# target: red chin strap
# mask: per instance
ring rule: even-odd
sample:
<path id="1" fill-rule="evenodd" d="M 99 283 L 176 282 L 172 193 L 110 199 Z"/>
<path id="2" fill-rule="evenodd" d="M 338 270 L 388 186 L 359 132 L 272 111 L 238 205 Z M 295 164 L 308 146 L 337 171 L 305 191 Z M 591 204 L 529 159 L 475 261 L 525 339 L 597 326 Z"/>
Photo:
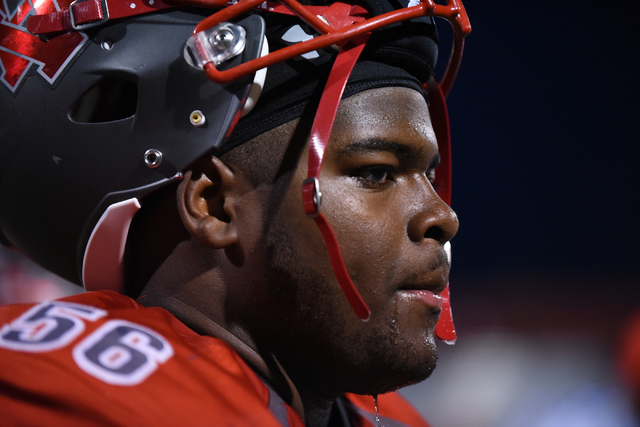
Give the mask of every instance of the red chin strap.
<path id="1" fill-rule="evenodd" d="M 343 292 L 357 316 L 364 321 L 368 321 L 370 314 L 370 310 L 358 292 L 349 275 L 343 261 L 337 241 L 328 222 L 320 210 L 322 198 L 318 181 L 324 154 L 331 132 L 342 95 L 351 72 L 370 35 L 364 34 L 348 41 L 340 50 L 334 63 L 319 104 L 310 135 L 308 167 L 308 176 L 303 183 L 302 194 L 304 208 L 306 215 L 314 220 L 320 231 L 327 247 L 334 272 Z"/>
<path id="2" fill-rule="evenodd" d="M 303 182 L 302 195 L 305 214 L 314 220 L 321 233 L 326 245 L 335 275 L 344 294 L 357 316 L 364 321 L 368 321 L 370 317 L 370 310 L 357 290 L 349 275 L 343 260 L 337 240 L 328 222 L 321 211 L 322 194 L 319 187 L 319 179 L 323 158 L 346 83 L 370 35 L 367 33 L 351 39 L 340 49 L 333 66 L 319 104 L 310 135 L 307 179 Z M 451 200 L 451 159 L 449 121 L 444 94 L 433 76 L 425 86 L 429 96 L 431 117 L 442 161 L 437 169 L 435 185 L 441 198 L 449 205 Z M 443 307 L 436 329 L 437 336 L 448 343 L 455 343 L 456 335 L 452 317 L 448 285 L 442 293 Z"/>
<path id="3" fill-rule="evenodd" d="M 451 153 L 451 144 L 450 127 L 446 102 L 444 93 L 440 85 L 433 75 L 425 86 L 429 100 L 429 109 L 433 128 L 436 135 L 441 162 L 436 171 L 436 175 L 434 184 L 438 194 L 445 203 L 451 205 L 452 170 Z M 442 311 L 438 322 L 436 326 L 436 332 L 437 336 L 448 344 L 454 344 L 457 337 L 453 320 L 451 308 L 450 297 L 449 284 L 448 284 L 441 294 L 443 302 Z M 451 257 L 449 252 L 449 262 L 451 262 Z"/>

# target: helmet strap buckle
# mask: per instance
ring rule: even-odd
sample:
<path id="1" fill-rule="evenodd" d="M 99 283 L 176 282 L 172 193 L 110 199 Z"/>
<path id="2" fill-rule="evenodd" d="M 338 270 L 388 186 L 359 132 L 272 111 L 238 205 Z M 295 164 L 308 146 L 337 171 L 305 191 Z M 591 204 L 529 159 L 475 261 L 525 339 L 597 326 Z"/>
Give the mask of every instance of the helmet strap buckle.
<path id="1" fill-rule="evenodd" d="M 103 24 L 104 23 L 109 20 L 109 13 L 106 0 L 74 0 L 69 7 L 69 17 L 71 26 L 75 31 L 80 31 Z M 93 19 L 89 22 L 79 24 L 78 22 L 86 21 L 89 17 Z M 76 18 L 76 13 L 79 16 Z M 77 12 L 75 6 L 77 5 Z"/>

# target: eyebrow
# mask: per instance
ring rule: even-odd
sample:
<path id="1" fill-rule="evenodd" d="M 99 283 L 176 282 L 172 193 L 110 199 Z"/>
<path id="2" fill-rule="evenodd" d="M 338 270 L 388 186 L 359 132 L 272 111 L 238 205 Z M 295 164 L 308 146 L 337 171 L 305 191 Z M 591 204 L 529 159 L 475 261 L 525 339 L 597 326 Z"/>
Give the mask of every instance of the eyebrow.
<path id="1" fill-rule="evenodd" d="M 374 152 L 390 152 L 399 157 L 410 158 L 414 158 L 422 154 L 423 150 L 422 148 L 417 148 L 396 142 L 378 138 L 370 138 L 352 142 L 340 150 L 339 155 L 349 155 L 362 154 Z M 434 168 L 438 166 L 440 162 L 440 154 L 438 153 L 432 160 L 430 163 L 430 168 Z"/>

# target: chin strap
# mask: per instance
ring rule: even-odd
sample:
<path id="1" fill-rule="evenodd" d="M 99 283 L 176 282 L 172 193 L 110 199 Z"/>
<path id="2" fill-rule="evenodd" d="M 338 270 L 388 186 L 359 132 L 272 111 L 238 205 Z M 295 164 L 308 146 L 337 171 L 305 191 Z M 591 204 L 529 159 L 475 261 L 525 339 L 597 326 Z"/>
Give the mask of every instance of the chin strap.
<path id="1" fill-rule="evenodd" d="M 432 76 L 425 86 L 429 100 L 429 108 L 432 124 L 438 143 L 438 147 L 441 158 L 440 164 L 436 170 L 435 183 L 435 187 L 439 195 L 446 204 L 451 205 L 451 186 L 452 182 L 451 145 L 450 128 L 445 96 L 437 80 Z M 436 332 L 437 336 L 448 344 L 454 344 L 457 337 L 453 321 L 450 300 L 449 283 L 441 294 L 443 302 L 442 311 L 436 327 Z M 446 247 L 449 263 L 451 263 L 450 244 L 447 244 Z"/>
<path id="2" fill-rule="evenodd" d="M 81 31 L 104 24 L 109 20 L 139 15 L 153 12 L 174 7 L 160 0 L 77 0 L 71 1 L 63 0 L 55 3 L 61 7 L 57 9 L 50 7 L 45 11 L 35 2 L 37 14 L 29 17 L 26 26 L 28 31 L 33 34 L 47 34 L 72 30 Z"/>
<path id="3" fill-rule="evenodd" d="M 303 181 L 302 196 L 305 213 L 314 220 L 320 231 L 327 247 L 334 272 L 344 294 L 357 316 L 364 321 L 368 321 L 370 314 L 370 310 L 358 292 L 348 273 L 340 252 L 339 246 L 330 226 L 320 210 L 322 199 L 318 180 L 325 151 L 344 89 L 352 70 L 370 35 L 364 34 L 348 41 L 340 50 L 334 63 L 319 104 L 310 135 L 308 167 L 308 177 Z"/>

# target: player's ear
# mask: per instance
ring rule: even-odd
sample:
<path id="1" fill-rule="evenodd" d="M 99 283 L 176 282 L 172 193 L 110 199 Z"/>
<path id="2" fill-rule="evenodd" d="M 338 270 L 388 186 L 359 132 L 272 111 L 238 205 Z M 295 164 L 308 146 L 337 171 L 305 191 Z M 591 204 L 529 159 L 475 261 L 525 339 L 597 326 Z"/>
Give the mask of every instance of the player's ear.
<path id="1" fill-rule="evenodd" d="M 238 237 L 234 222 L 235 212 L 234 204 L 238 179 L 234 174 L 222 161 L 215 157 L 198 162 L 190 171 L 186 172 L 183 180 L 178 187 L 177 195 L 178 209 L 183 223 L 188 232 L 202 243 L 210 247 L 218 249 L 226 247 L 235 243 Z"/>

